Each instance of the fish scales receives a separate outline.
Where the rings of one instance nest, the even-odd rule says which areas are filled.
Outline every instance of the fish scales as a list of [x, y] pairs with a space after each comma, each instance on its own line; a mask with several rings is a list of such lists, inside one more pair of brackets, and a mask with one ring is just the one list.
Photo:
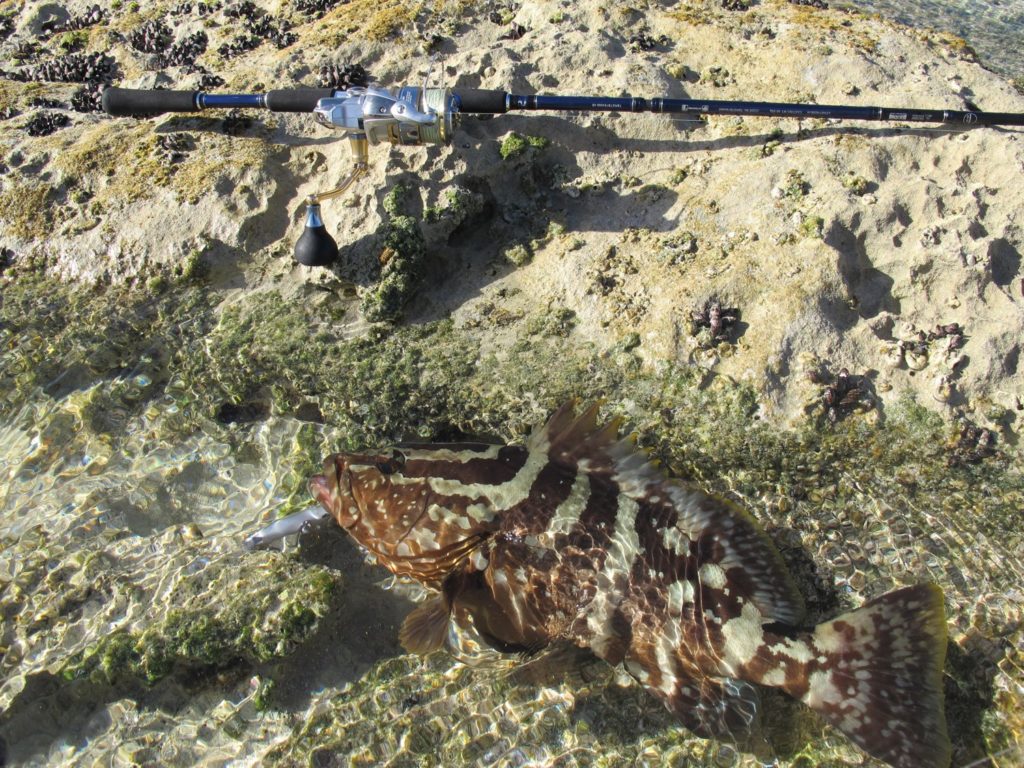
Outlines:
[[941, 676], [946, 633], [941, 590], [928, 584], [896, 590], [818, 627], [803, 629], [804, 603], [780, 555], [750, 514], [737, 505], [666, 477], [628, 440], [620, 439], [618, 421], [599, 425], [596, 404], [578, 413], [567, 403], [521, 447], [480, 444], [406, 444], [380, 453], [331, 455], [322, 474], [310, 481], [312, 494], [357, 541], [394, 573], [416, 579], [439, 593], [412, 612], [400, 635], [408, 649], [425, 653], [444, 646], [452, 622], [502, 651], [537, 651], [554, 642], [569, 641], [614, 664], [621, 664], [693, 732], [746, 744], [758, 734], [758, 685], [779, 688], [811, 707], [869, 753], [899, 768], [945, 768], [951, 755], [943, 711]]

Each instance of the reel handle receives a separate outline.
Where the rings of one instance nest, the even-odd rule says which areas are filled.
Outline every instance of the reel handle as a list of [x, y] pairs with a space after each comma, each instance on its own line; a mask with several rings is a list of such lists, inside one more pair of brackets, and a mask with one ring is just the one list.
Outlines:
[[334, 239], [328, 232], [320, 216], [320, 204], [316, 203], [307, 203], [307, 214], [303, 233], [296, 243], [294, 251], [294, 258], [296, 262], [304, 266], [330, 266], [337, 260], [339, 252], [338, 245]]

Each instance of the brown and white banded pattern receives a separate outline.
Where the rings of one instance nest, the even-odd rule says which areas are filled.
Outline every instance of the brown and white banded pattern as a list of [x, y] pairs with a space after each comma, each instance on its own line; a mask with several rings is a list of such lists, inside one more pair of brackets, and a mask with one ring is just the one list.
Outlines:
[[311, 479], [311, 491], [342, 527], [392, 572], [416, 579], [439, 593], [412, 613], [402, 628], [402, 642], [411, 650], [427, 653], [444, 645], [452, 621], [502, 650], [534, 651], [554, 641], [571, 641], [626, 669], [696, 733], [744, 742], [757, 728], [758, 698], [754, 684], [780, 688], [814, 709], [866, 751], [898, 768], [941, 768], [949, 763], [940, 674], [945, 650], [945, 623], [941, 591], [928, 585], [900, 589], [810, 631], [801, 631], [803, 601], [779, 554], [750, 515], [736, 505], [665, 477], [630, 441], [620, 439], [617, 421], [600, 426], [595, 405], [576, 415], [570, 403], [557, 411], [522, 447], [475, 444], [409, 444], [378, 453], [333, 455], [325, 461], [324, 474]]

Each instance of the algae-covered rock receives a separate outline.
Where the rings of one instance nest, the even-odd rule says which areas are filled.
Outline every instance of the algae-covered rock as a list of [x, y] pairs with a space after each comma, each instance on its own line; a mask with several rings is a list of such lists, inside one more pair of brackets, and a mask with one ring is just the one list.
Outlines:
[[[204, 674], [241, 665], [253, 666], [286, 655], [312, 635], [321, 619], [338, 606], [344, 581], [338, 573], [273, 552], [248, 553], [196, 536], [196, 530], [172, 529], [154, 538], [124, 537], [107, 544], [97, 542], [63, 558], [58, 569], [51, 568], [59, 548], [42, 531], [36, 534], [33, 553], [23, 553], [17, 576], [0, 597], [6, 619], [2, 642], [7, 651], [1, 666], [0, 702], [10, 707], [26, 677], [50, 672], [72, 682], [85, 678], [110, 685], [152, 684], [173, 673], [193, 680]], [[15, 555], [10, 545], [4, 554]]]
[[405, 198], [412, 192], [401, 185], [397, 185], [386, 197], [383, 206], [389, 217], [384, 226], [383, 249], [380, 256], [381, 266], [379, 281], [364, 295], [361, 309], [366, 319], [372, 322], [391, 321], [399, 319], [405, 306], [413, 296], [423, 277], [422, 273], [425, 250], [424, 239], [417, 220], [412, 216], [405, 214]]
[[150, 617], [143, 631], [116, 630], [68, 661], [59, 672], [68, 680], [99, 674], [106, 683], [115, 683], [131, 676], [153, 683], [172, 673], [196, 676], [242, 664], [260, 664], [288, 654], [311, 635], [321, 618], [337, 603], [343, 581], [339, 574], [272, 555], [247, 564], [234, 557], [230, 563], [212, 563], [164, 597], [173, 605], [163, 616]]

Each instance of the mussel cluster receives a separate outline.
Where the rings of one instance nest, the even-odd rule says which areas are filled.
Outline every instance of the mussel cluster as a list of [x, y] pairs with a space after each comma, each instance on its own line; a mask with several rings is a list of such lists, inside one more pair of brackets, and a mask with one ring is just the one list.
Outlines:
[[513, 41], [521, 39], [528, 33], [529, 29], [523, 25], [512, 21], [509, 25], [508, 30], [499, 36], [499, 40], [511, 40]]
[[128, 41], [132, 48], [140, 52], [153, 54], [165, 51], [170, 45], [173, 38], [171, 30], [162, 19], [156, 19], [145, 23], [139, 27], [131, 31], [127, 36]]
[[14, 251], [6, 247], [0, 247], [0, 273], [2, 273], [14, 264]]
[[184, 67], [190, 71], [194, 69], [196, 59], [206, 51], [208, 43], [208, 37], [204, 31], [200, 30], [172, 44], [160, 58], [160, 64], [165, 67], [172, 66]]
[[222, 129], [225, 134], [232, 136], [237, 136], [243, 133], [252, 126], [253, 119], [240, 110], [234, 109], [229, 111], [222, 121]]
[[718, 299], [707, 299], [702, 308], [691, 312], [691, 322], [695, 329], [707, 328], [709, 330], [710, 340], [712, 344], [728, 340], [730, 329], [739, 322], [740, 310], [734, 307], [724, 307]]
[[88, 54], [68, 54], [19, 72], [9, 72], [4, 75], [10, 79], [21, 81], [77, 82], [91, 83], [108, 80], [115, 64], [114, 60], [102, 53]]
[[733, 11], [744, 11], [749, 10], [750, 6], [749, 0], [722, 0], [721, 4], [723, 9]]
[[834, 424], [854, 411], [871, 409], [872, 405], [869, 393], [869, 381], [866, 377], [851, 375], [847, 368], [842, 368], [830, 383], [828, 376], [814, 370], [807, 375], [811, 382], [826, 385], [820, 397], [820, 402], [823, 407], [825, 415], [830, 423]]
[[19, 114], [12, 106], [7, 106], [7, 107], [0, 109], [0, 120], [6, 120], [11, 119]]
[[19, 62], [24, 62], [38, 58], [43, 52], [42, 47], [37, 43], [33, 41], [18, 41], [10, 54], [10, 58]]
[[671, 42], [667, 35], [662, 35], [656, 38], [645, 32], [642, 32], [629, 38], [627, 44], [633, 49], [639, 51], [650, 51], [660, 47], [664, 48], [669, 46]]
[[977, 463], [996, 454], [996, 435], [992, 430], [980, 427], [966, 419], [963, 419], [958, 437], [947, 460], [949, 466], [954, 467]]
[[37, 114], [26, 124], [25, 129], [30, 136], [36, 137], [45, 136], [51, 134], [57, 130], [66, 126], [71, 122], [67, 115], [61, 113], [47, 112], [41, 112]]
[[99, 81], [87, 83], [84, 87], [79, 89], [72, 95], [71, 104], [71, 108], [78, 112], [98, 112], [102, 111], [102, 104], [101, 99], [103, 90], [108, 86], [108, 82]]
[[197, 89], [202, 90], [207, 90], [217, 88], [224, 85], [225, 81], [222, 77], [208, 72], [202, 72], [197, 82]]
[[62, 33], [80, 30], [98, 24], [104, 20], [105, 14], [98, 4], [94, 4], [88, 11], [78, 16], [73, 16], [66, 20], [55, 18], [48, 19], [41, 24], [41, 32], [43, 36], [50, 36]]
[[226, 8], [224, 12], [226, 16], [241, 21], [245, 30], [244, 34], [238, 36], [231, 42], [218, 47], [218, 52], [222, 57], [226, 58], [255, 49], [265, 41], [270, 41], [279, 49], [290, 46], [299, 38], [289, 30], [289, 23], [284, 20], [275, 20], [263, 11], [257, 8], [251, 0], [243, 0], [236, 5]]
[[823, 10], [828, 9], [828, 3], [821, 0], [789, 0], [789, 3], [794, 5], [805, 6]]
[[183, 161], [193, 145], [190, 137], [183, 133], [174, 133], [170, 134], [164, 134], [157, 137], [154, 153], [158, 159], [169, 165]]
[[29, 106], [38, 108], [59, 109], [66, 109], [66, 105], [58, 100], [42, 97], [35, 97], [29, 100]]
[[14, 17], [11, 15], [0, 16], [0, 41], [4, 40], [12, 34], [14, 30]]
[[208, 16], [221, 8], [221, 3], [217, 2], [200, 2], [195, 3], [187, 2], [183, 2], [171, 9], [170, 13], [175, 16], [188, 15], [196, 15], [200, 17]]
[[371, 76], [365, 68], [358, 64], [349, 64], [342, 66], [333, 63], [322, 65], [319, 74], [319, 81], [320, 87], [342, 90], [355, 86], [360, 87], [368, 86], [371, 80]]
[[341, 4], [347, 3], [350, 0], [297, 0], [294, 4], [295, 9], [307, 16], [311, 18], [320, 18], [335, 7]]

